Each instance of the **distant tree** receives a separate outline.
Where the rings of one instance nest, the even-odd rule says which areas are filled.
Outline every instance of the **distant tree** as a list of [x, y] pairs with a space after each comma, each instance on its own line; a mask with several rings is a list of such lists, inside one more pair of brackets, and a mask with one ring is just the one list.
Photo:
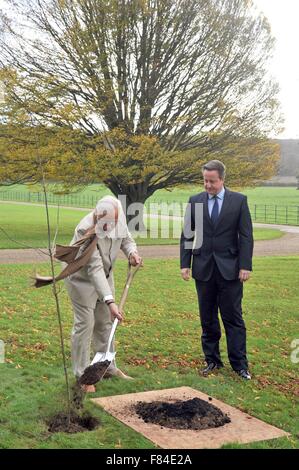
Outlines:
[[280, 139], [276, 141], [279, 143], [281, 150], [281, 155], [278, 174], [281, 176], [292, 176], [296, 175], [299, 170], [299, 139]]
[[[171, 188], [183, 183], [201, 182], [200, 166], [208, 159], [217, 157], [229, 163], [232, 184], [252, 184], [259, 179], [265, 179], [265, 172], [270, 177], [277, 159], [277, 148], [265, 139], [269, 132], [278, 129], [280, 122], [277, 99], [277, 86], [268, 78], [266, 65], [272, 50], [273, 40], [266, 18], [257, 14], [250, 0], [34, 0], [6, 0], [14, 9], [13, 19], [2, 16], [3, 33], [0, 37], [0, 77], [5, 86], [5, 103], [2, 107], [2, 125], [0, 137], [1, 179], [9, 182], [34, 178], [29, 162], [33, 136], [32, 127], [36, 127], [46, 160], [46, 176], [60, 179], [71, 185], [102, 180], [115, 195], [126, 194], [129, 202], [143, 202], [158, 189]], [[34, 125], [29, 117], [34, 115]]]

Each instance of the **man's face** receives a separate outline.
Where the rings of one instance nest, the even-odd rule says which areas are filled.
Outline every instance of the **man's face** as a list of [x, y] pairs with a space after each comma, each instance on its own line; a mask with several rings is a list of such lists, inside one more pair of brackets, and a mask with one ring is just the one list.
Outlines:
[[107, 216], [104, 216], [99, 222], [99, 223], [102, 228], [104, 232], [109, 232], [113, 230], [115, 228], [117, 221], [114, 216], [114, 214], [107, 214]]
[[102, 232], [109, 233], [115, 228], [118, 221], [118, 211], [114, 208], [112, 204], [106, 203], [108, 204], [103, 204], [101, 205], [101, 209], [97, 215], [98, 220], [97, 221], [97, 229], [100, 233], [104, 233]]
[[213, 195], [213, 196], [219, 193], [222, 189], [224, 185], [224, 179], [220, 178], [217, 170], [213, 170], [209, 171], [210, 170], [204, 170], [203, 173], [204, 183], [204, 187], [208, 194]]

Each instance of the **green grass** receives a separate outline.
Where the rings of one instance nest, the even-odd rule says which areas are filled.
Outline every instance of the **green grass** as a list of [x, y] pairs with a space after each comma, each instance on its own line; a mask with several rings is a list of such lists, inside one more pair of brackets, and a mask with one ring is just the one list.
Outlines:
[[[144, 268], [138, 273], [130, 290], [126, 308], [126, 320], [117, 332], [117, 364], [136, 379], [126, 382], [117, 379], [101, 382], [98, 386], [96, 396], [105, 396], [184, 386], [190, 386], [240, 409], [266, 422], [291, 433], [290, 437], [258, 442], [246, 445], [229, 445], [234, 448], [299, 448], [298, 377], [298, 364], [293, 364], [290, 359], [292, 339], [298, 338], [299, 272], [299, 257], [255, 258], [253, 278], [245, 285], [243, 308], [248, 337], [248, 355], [253, 378], [252, 382], [244, 382], [233, 373], [228, 364], [224, 336], [220, 343], [226, 367], [208, 378], [200, 377], [196, 371], [204, 365], [200, 344], [200, 331], [194, 282], [185, 283], [181, 280], [177, 260], [146, 260]], [[153, 444], [139, 434], [119, 422], [87, 400], [87, 408], [102, 420], [102, 427], [94, 431], [76, 435], [58, 434], [50, 435], [45, 424], [45, 418], [64, 408], [63, 372], [59, 347], [58, 327], [50, 288], [34, 290], [27, 282], [35, 267], [30, 265], [2, 265], [0, 273], [1, 292], [0, 329], [2, 338], [6, 344], [6, 363], [0, 365], [0, 448], [154, 448]], [[67, 360], [70, 365], [70, 334], [72, 322], [71, 306], [62, 284], [60, 298], [66, 343]], [[126, 265], [125, 261], [118, 261], [115, 272], [118, 297], [124, 284]], [[38, 268], [41, 274], [49, 273], [49, 266], [42, 265]]]
[[[240, 190], [248, 196], [249, 207], [254, 221], [262, 223], [276, 224], [299, 225], [299, 191], [294, 187], [258, 187], [256, 188], [245, 188]], [[171, 191], [163, 190], [156, 191], [146, 202], [147, 209], [156, 214], [159, 209], [162, 214], [169, 215], [170, 204], [177, 203], [172, 209], [175, 215], [182, 215], [184, 209], [181, 204], [188, 202], [190, 196], [202, 191], [202, 186], [186, 185], [183, 187], [178, 187]], [[48, 197], [50, 203], [55, 204], [59, 202], [61, 206], [80, 207], [85, 207], [89, 208], [94, 207], [99, 199], [106, 194], [110, 194], [110, 191], [102, 185], [98, 184], [88, 186], [75, 194], [58, 196], [49, 192]], [[15, 185], [10, 187], [0, 187], [0, 200], [7, 200], [29, 202], [33, 203], [42, 202], [43, 198], [40, 187], [36, 186]], [[156, 203], [155, 209], [151, 204]], [[48, 189], [51, 190], [51, 184]]]
[[[47, 247], [47, 235], [46, 216], [45, 209], [39, 206], [4, 203], [0, 203], [0, 226], [15, 242], [9, 239], [5, 233], [0, 230], [0, 249], [6, 248]], [[74, 229], [78, 223], [89, 211], [80, 211], [72, 209], [60, 209], [59, 216], [59, 230], [57, 238], [57, 243], [64, 244], [69, 244], [72, 238]], [[181, 226], [179, 221], [170, 222], [169, 231], [167, 231], [167, 227], [168, 221], [163, 220], [159, 227], [158, 238], [143, 238], [139, 237], [137, 241], [139, 245], [170, 244], [177, 244]], [[254, 229], [255, 240], [279, 238], [282, 234], [280, 231], [271, 229]], [[49, 208], [50, 221], [52, 229], [51, 234], [52, 238], [54, 237], [57, 217], [57, 212], [56, 208]], [[151, 223], [157, 223], [153, 219]]]
[[299, 206], [299, 191], [294, 187], [256, 187], [258, 188], [241, 190], [241, 192], [248, 196], [249, 205], [260, 204], [275, 205], [279, 205], [283, 206], [292, 205]]
[[[238, 189], [236, 190], [248, 196], [248, 202], [252, 207], [256, 204], [279, 205], [285, 206], [288, 205], [292, 205], [299, 206], [299, 191], [294, 187], [258, 187], [256, 188], [250, 188]], [[195, 186], [194, 185], [184, 188], [177, 188], [170, 192], [165, 190], [156, 191], [150, 200], [158, 200], [172, 202], [188, 202], [189, 196], [203, 191], [203, 186]]]
[[[283, 205], [281, 206], [292, 205], [299, 206], [299, 191], [294, 187], [257, 187], [255, 188], [249, 188], [239, 189], [239, 191], [247, 195], [248, 199], [250, 205], [258, 204], [277, 205]], [[204, 190], [201, 185], [191, 185], [190, 186], [178, 187], [171, 191], [163, 190], [158, 190], [149, 199], [149, 201], [176, 202], [188, 202], [189, 197]], [[84, 196], [98, 199], [107, 194], [111, 194], [109, 190], [103, 185], [99, 184], [95, 184], [87, 187], [81, 191], [74, 194], [75, 197], [79, 198]], [[15, 185], [13, 186], [0, 186], [0, 193], [4, 191], [9, 194], [10, 193], [28, 194], [28, 192], [33, 191], [35, 187], [23, 185]], [[42, 190], [38, 188], [40, 192]]]

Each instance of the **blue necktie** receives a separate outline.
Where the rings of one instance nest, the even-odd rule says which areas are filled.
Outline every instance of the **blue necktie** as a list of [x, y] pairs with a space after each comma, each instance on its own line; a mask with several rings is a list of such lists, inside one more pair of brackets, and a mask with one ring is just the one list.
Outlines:
[[219, 215], [219, 211], [218, 198], [217, 196], [214, 196], [214, 200], [215, 200], [212, 210], [211, 215], [211, 221], [215, 224], [217, 220]]

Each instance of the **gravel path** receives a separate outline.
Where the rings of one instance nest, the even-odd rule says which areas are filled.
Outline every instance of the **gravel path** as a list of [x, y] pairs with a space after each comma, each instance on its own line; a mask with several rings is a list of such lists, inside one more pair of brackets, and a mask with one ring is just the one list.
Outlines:
[[[254, 256], [278, 256], [299, 255], [299, 227], [288, 227], [288, 232], [281, 238], [272, 240], [256, 241], [254, 249]], [[48, 260], [48, 255], [44, 254], [37, 250], [29, 249], [4, 249], [0, 251], [0, 264], [5, 264], [43, 262]], [[158, 245], [154, 246], [140, 246], [139, 249], [140, 254], [145, 258], [179, 258], [179, 249], [178, 245]], [[120, 258], [124, 258], [124, 254], [120, 253]]]

